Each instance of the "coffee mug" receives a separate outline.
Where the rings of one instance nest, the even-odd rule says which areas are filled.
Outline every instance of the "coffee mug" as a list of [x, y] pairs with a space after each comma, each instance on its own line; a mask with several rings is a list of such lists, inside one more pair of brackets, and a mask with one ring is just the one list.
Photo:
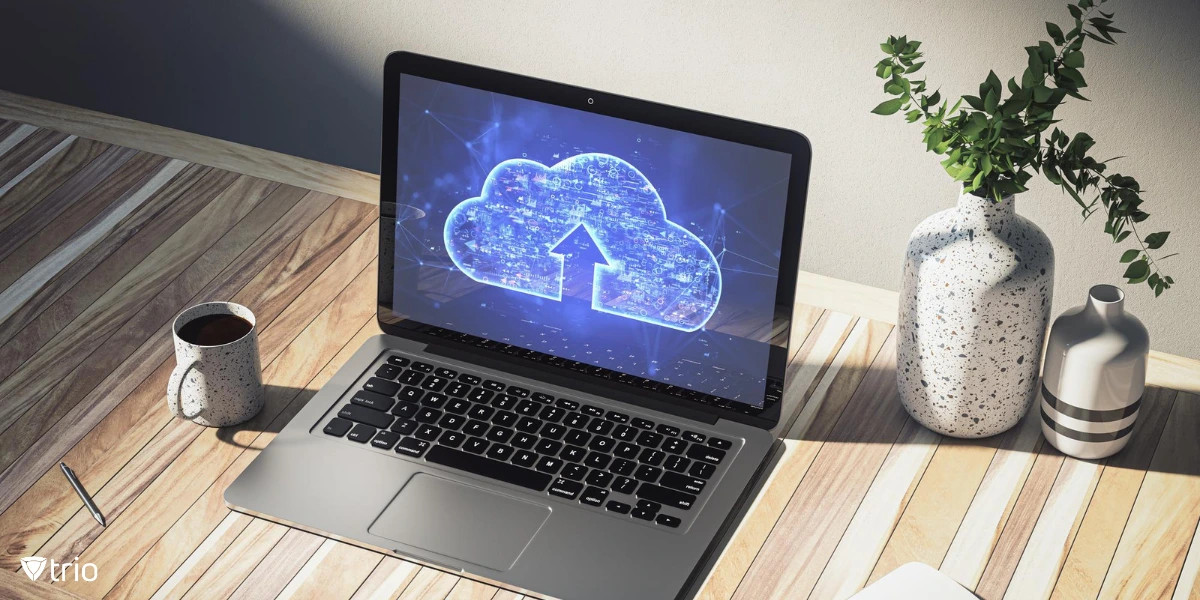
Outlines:
[[188, 308], [177, 317], [172, 326], [177, 365], [171, 375], [167, 390], [169, 407], [175, 416], [206, 426], [221, 427], [239, 424], [253, 418], [263, 407], [264, 395], [254, 314], [248, 308], [232, 302], [210, 302]]

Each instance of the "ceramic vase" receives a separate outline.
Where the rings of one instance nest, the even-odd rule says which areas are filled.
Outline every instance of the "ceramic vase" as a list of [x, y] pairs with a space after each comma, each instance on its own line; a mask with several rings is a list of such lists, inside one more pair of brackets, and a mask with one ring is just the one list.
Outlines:
[[1040, 403], [1043, 433], [1049, 442], [1065, 454], [1084, 459], [1096, 459], [1113, 455], [1128, 443], [1139, 410], [1144, 389], [1149, 341], [1147, 330], [1137, 318], [1124, 310], [1124, 294], [1119, 288], [1108, 285], [1098, 285], [1091, 288], [1086, 304], [1067, 310], [1054, 321], [1047, 346]]
[[915, 228], [908, 244], [900, 296], [897, 369], [898, 389], [903, 406], [914, 419], [936, 432], [953, 437], [976, 438], [994, 435], [1013, 427], [1024, 416], [1037, 395], [1038, 372], [1052, 301], [1054, 256], [1050, 240], [1036, 224], [1016, 214], [1014, 198], [1005, 196], [1000, 202], [961, 193], [956, 207], [932, 215]]

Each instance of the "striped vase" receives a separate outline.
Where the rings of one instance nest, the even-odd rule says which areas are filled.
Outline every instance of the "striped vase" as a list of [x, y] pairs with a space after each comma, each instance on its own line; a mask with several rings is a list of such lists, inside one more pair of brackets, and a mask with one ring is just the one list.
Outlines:
[[1118, 287], [1098, 285], [1091, 288], [1086, 304], [1067, 311], [1057, 318], [1052, 326], [1046, 351], [1040, 402], [1043, 433], [1049, 442], [1065, 454], [1083, 459], [1095, 459], [1109, 456], [1120, 450], [1128, 443], [1139, 410], [1144, 389], [1149, 341], [1147, 330], [1137, 318], [1124, 311], [1124, 294]]

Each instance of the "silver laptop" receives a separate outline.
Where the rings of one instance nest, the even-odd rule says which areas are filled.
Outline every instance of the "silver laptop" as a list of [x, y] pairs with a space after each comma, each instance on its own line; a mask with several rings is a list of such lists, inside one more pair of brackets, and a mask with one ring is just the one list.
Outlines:
[[808, 141], [794, 132], [407, 53], [389, 55], [385, 67], [378, 305], [382, 335], [368, 340], [224, 493], [229, 507], [348, 542], [520, 589], [564, 599], [673, 598], [688, 596], [775, 441], [769, 431], [779, 417], [810, 158]]

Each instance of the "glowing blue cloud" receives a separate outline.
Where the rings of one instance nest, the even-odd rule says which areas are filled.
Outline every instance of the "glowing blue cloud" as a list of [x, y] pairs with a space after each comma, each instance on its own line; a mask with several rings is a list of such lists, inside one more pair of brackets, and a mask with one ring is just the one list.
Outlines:
[[551, 251], [582, 224], [607, 263], [594, 266], [592, 309], [684, 331], [694, 331], [702, 327], [716, 310], [722, 287], [720, 268], [713, 254], [698, 237], [668, 219], [660, 196], [649, 180], [628, 162], [607, 154], [592, 153], [575, 156], [549, 167], [533, 161], [518, 159], [501, 162], [488, 174], [480, 196], [463, 201], [449, 213], [443, 234], [447, 251], [454, 264], [472, 280], [553, 300], [562, 299], [564, 256]]

